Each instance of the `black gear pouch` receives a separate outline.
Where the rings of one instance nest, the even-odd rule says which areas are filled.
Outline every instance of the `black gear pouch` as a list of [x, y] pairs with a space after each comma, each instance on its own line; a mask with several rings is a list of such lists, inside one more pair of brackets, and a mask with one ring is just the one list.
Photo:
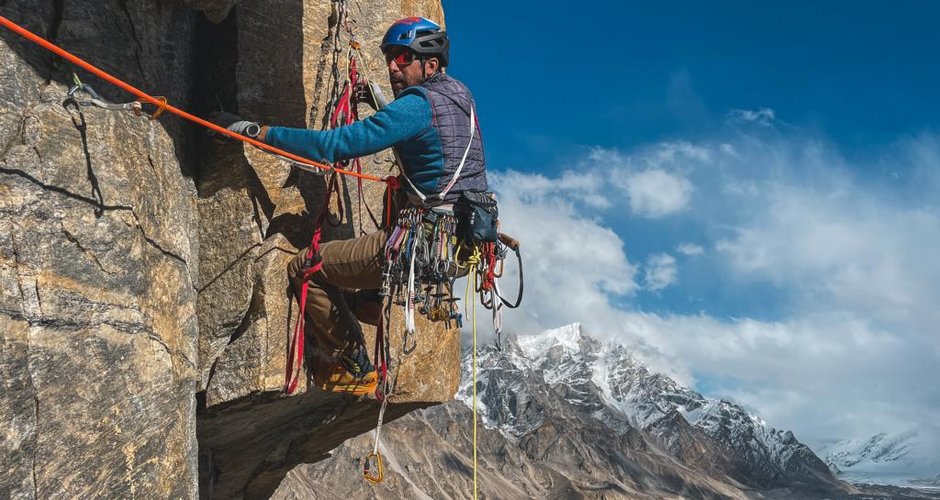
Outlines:
[[470, 244], [475, 243], [496, 242], [498, 238], [498, 211], [497, 202], [493, 193], [485, 192], [461, 192], [454, 205], [454, 212], [457, 219], [457, 236], [460, 241]]

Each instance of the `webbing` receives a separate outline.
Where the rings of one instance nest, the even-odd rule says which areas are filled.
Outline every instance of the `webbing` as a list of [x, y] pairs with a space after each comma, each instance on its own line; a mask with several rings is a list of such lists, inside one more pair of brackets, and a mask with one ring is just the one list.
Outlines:
[[248, 143], [258, 148], [312, 167], [362, 179], [390, 184], [390, 180], [363, 173], [336, 168], [295, 155], [251, 138], [236, 133], [205, 120], [173, 106], [167, 103], [165, 99], [152, 96], [111, 75], [11, 21], [4, 16], [0, 16], [0, 24], [12, 31], [47, 50], [94, 74], [100, 78], [157, 107], [159, 111], [164, 110], [214, 131], [237, 140]]
[[[305, 269], [303, 273], [300, 297], [299, 312], [292, 337], [289, 344], [287, 369], [285, 381], [285, 391], [289, 396], [295, 393], [303, 360], [303, 346], [305, 342], [304, 325], [305, 321], [306, 301], [310, 281], [315, 273], [322, 269], [322, 259], [320, 255], [320, 243], [323, 224], [329, 212], [329, 203], [334, 193], [336, 197], [339, 214], [343, 215], [342, 198], [336, 174], [340, 169], [334, 169], [334, 173], [328, 182], [328, 190], [321, 210], [317, 218], [314, 232], [305, 257]], [[358, 121], [358, 113], [353, 101], [353, 89], [359, 78], [354, 58], [351, 51], [348, 55], [347, 79], [334, 107], [331, 111], [329, 122], [332, 129]], [[358, 184], [360, 215], [360, 232], [364, 233], [361, 222], [363, 201], [362, 178], [358, 178]], [[348, 310], [342, 295], [338, 295], [333, 302]], [[387, 193], [393, 190], [399, 185], [396, 180], [388, 182]], [[361, 165], [357, 157], [353, 161], [357, 172], [361, 174]], [[380, 326], [375, 337], [378, 343], [382, 333]], [[358, 337], [364, 349], [364, 341], [360, 330]], [[374, 216], [367, 206], [368, 213], [377, 226]], [[338, 81], [334, 81], [334, 94], [337, 93]], [[351, 324], [356, 324], [356, 317], [350, 316]]]

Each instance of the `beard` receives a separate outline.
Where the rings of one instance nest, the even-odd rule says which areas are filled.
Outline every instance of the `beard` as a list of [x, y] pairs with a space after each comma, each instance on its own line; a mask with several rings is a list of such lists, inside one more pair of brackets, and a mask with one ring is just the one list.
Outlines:
[[403, 90], [409, 86], [406, 81], [402, 78], [390, 78], [389, 80], [392, 91], [394, 96], [397, 97]]

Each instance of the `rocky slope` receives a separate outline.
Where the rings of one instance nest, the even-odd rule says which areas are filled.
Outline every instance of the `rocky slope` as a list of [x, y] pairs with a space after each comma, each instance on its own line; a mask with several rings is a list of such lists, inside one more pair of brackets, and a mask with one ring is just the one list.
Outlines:
[[[630, 355], [627, 347], [617, 344], [602, 344], [583, 334], [578, 324], [534, 336], [520, 337], [518, 351], [507, 356], [513, 370], [539, 373], [546, 383], [572, 405], [590, 409], [592, 415], [616, 430], [625, 424], [644, 431], [654, 437], [670, 451], [686, 461], [706, 463], [745, 484], [760, 487], [782, 486], [805, 482], [809, 484], [835, 483], [824, 463], [789, 432], [772, 429], [738, 405], [728, 401], [707, 399], [695, 392], [680, 386], [669, 377], [651, 372]], [[725, 450], [728, 462], [723, 465], [709, 456], [699, 456], [702, 449]], [[505, 408], [507, 403], [499, 399], [490, 404], [485, 393], [481, 398], [488, 408], [495, 404]], [[525, 387], [513, 387], [516, 397]], [[698, 432], [711, 439], [699, 439]], [[491, 354], [482, 361], [486, 367]], [[518, 432], [510, 427], [507, 432]]]
[[[478, 393], [482, 432], [480, 439], [480, 490], [490, 498], [665, 498], [804, 498], [847, 497], [856, 490], [834, 478], [823, 462], [789, 432], [773, 430], [732, 402], [707, 399], [664, 376], [652, 373], [631, 357], [624, 346], [596, 342], [574, 325], [509, 342], [502, 354], [489, 347], [480, 350]], [[357, 477], [358, 460], [368, 451], [368, 436], [359, 437], [338, 449], [333, 460], [292, 470], [274, 498], [329, 498], [325, 491], [341, 496], [463, 498], [471, 487], [469, 381], [465, 380], [456, 403], [412, 414], [382, 431], [390, 464], [389, 481], [374, 488]]]
[[[572, 326], [510, 341], [502, 354], [488, 346], [480, 350], [478, 391], [480, 418], [478, 484], [482, 498], [586, 498], [895, 499], [938, 498], [933, 494], [886, 486], [852, 486], [835, 479], [820, 459], [789, 432], [774, 430], [732, 402], [708, 399], [642, 367], [622, 345], [599, 343]], [[387, 480], [375, 487], [361, 478], [359, 470], [364, 456], [371, 450], [371, 433], [350, 440], [332, 453], [332, 459], [293, 469], [275, 493], [275, 499], [344, 498], [469, 498], [472, 490], [472, 466], [469, 356], [464, 358], [464, 380], [457, 402], [415, 412], [383, 428], [381, 450], [387, 461]]]
[[[323, 457], [331, 447], [371, 426], [374, 402], [331, 396], [303, 387], [299, 396], [285, 399], [281, 392], [292, 309], [284, 269], [292, 254], [309, 242], [314, 215], [322, 204], [325, 181], [253, 149], [207, 141], [205, 131], [166, 114], [158, 120], [66, 102], [73, 71], [111, 102], [127, 102], [133, 97], [39, 49], [5, 29], [0, 31], [0, 231], [0, 498], [179, 498], [268, 496], [291, 466]], [[0, 14], [134, 85], [200, 116], [221, 107], [270, 124], [322, 127], [334, 82], [332, 67], [348, 41], [339, 26], [340, 1], [198, 0], [8, 0], [0, 3]], [[459, 335], [422, 326], [437, 342], [419, 344], [426, 352], [405, 359], [398, 400], [389, 417], [452, 398], [458, 382]], [[443, 19], [437, 0], [383, 0], [355, 4], [353, 24], [370, 60], [370, 74], [382, 75], [378, 41], [387, 24], [405, 14]], [[326, 238], [349, 237], [358, 231], [355, 184], [344, 190], [344, 213], [335, 213]], [[391, 166], [388, 154], [364, 159], [365, 170], [384, 176]], [[368, 182], [365, 201], [378, 202], [383, 186]], [[441, 374], [428, 384], [413, 376], [428, 369]]]

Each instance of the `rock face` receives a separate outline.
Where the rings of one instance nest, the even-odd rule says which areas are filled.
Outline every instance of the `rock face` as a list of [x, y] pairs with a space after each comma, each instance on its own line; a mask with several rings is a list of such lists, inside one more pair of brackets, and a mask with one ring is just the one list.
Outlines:
[[[833, 478], [822, 461], [787, 432], [774, 431], [731, 402], [709, 400], [663, 376], [650, 372], [621, 346], [596, 342], [574, 326], [508, 341], [502, 354], [489, 345], [479, 353], [478, 391], [480, 424], [478, 485], [482, 496], [501, 498], [853, 498], [854, 488]], [[362, 481], [357, 474], [361, 458], [369, 451], [369, 435], [356, 438], [335, 451], [333, 460], [297, 467], [279, 488], [274, 499], [351, 497], [406, 498], [468, 497], [472, 491], [471, 382], [465, 379], [456, 402], [411, 414], [383, 429], [383, 450], [388, 464], [386, 481], [376, 487]], [[469, 373], [469, 357], [465, 357], [464, 374]], [[880, 493], [867, 498], [888, 498]]]
[[[295, 252], [309, 243], [314, 215], [322, 205], [326, 181], [251, 148], [207, 141], [204, 131], [168, 114], [157, 120], [65, 102], [73, 70], [110, 102], [133, 100], [122, 91], [54, 57], [4, 29], [0, 39], [0, 248], [0, 498], [122, 498], [267, 497], [294, 464], [322, 459], [333, 446], [374, 426], [376, 403], [304, 388], [296, 398], [282, 396], [287, 340], [296, 307], [289, 294], [284, 266]], [[171, 104], [202, 116], [220, 107], [263, 122], [319, 128], [324, 124], [332, 87], [334, 56], [343, 57], [348, 37], [336, 24], [343, 2], [318, 1], [112, 0], [10, 0], [0, 4], [0, 14], [145, 91], [166, 96]], [[452, 399], [458, 383], [459, 333], [424, 324], [419, 329], [435, 341], [420, 344], [423, 351], [403, 359], [398, 395], [387, 416], [393, 419], [413, 409]], [[405, 14], [443, 19], [440, 3], [384, 0], [363, 5], [350, 15], [376, 81], [384, 74], [377, 42], [388, 23]], [[335, 213], [326, 238], [354, 237], [360, 226], [355, 182], [344, 183], [344, 213]], [[365, 171], [387, 176], [392, 164], [387, 154], [363, 159]], [[366, 182], [365, 202], [378, 206], [383, 186]], [[427, 371], [437, 374], [430, 384], [412, 375]]]
[[[184, 176], [173, 135], [158, 122], [121, 113], [63, 105], [67, 87], [48, 77], [61, 73], [51, 58], [5, 31], [0, 48], [0, 70], [4, 84], [0, 90], [0, 276], [0, 346], [0, 413], [3, 423], [0, 445], [0, 498], [115, 497], [149, 494], [162, 497], [190, 497], [197, 482], [194, 396], [198, 382], [197, 323], [195, 305], [198, 250], [194, 184]], [[169, 82], [173, 73], [187, 73], [191, 49], [174, 35], [177, 29], [191, 29], [194, 17], [188, 9], [145, 2], [126, 8], [123, 2], [10, 2], [4, 4], [2, 14], [99, 62], [110, 69], [127, 68], [126, 76], [133, 84]], [[150, 35], [136, 40], [132, 27], [146, 18]], [[181, 101], [182, 93], [167, 92], [169, 98]], [[112, 12], [112, 18], [99, 17], [93, 12]], [[119, 12], [121, 31], [112, 24]]]

